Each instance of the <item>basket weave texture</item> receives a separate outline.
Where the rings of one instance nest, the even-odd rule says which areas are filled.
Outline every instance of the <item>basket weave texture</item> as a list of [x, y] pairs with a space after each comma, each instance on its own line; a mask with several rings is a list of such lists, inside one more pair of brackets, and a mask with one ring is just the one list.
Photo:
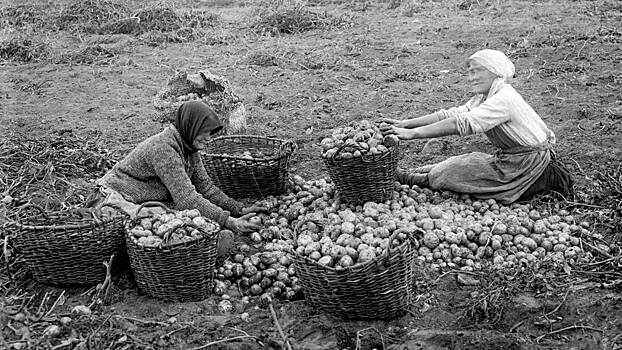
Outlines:
[[[236, 199], [247, 198], [263, 198], [270, 195], [278, 195], [284, 193], [289, 175], [288, 168], [291, 157], [296, 149], [296, 145], [293, 141], [250, 135], [220, 136], [209, 141], [206, 148], [209, 152], [202, 155], [205, 168], [211, 178], [220, 189], [229, 196]], [[270, 155], [263, 157], [240, 156], [246, 151], [255, 154], [259, 152]]]
[[353, 204], [361, 204], [369, 201], [376, 202], [383, 202], [391, 198], [393, 191], [396, 171], [399, 158], [399, 144], [388, 147], [389, 151], [381, 154], [366, 154], [359, 157], [348, 159], [339, 159], [338, 152], [335, 156], [328, 158], [323, 158], [330, 177], [344, 201]]
[[191, 241], [159, 247], [144, 247], [131, 239], [129, 232], [142, 217], [138, 214], [136, 219], [129, 221], [126, 242], [131, 267], [139, 288], [150, 296], [167, 301], [199, 301], [205, 299], [212, 293], [214, 272], [216, 262], [217, 240], [214, 233], [202, 231], [205, 237]]
[[410, 239], [390, 250], [372, 260], [362, 264], [340, 269], [320, 265], [313, 259], [293, 252], [293, 259], [306, 302], [314, 307], [347, 319], [384, 319], [397, 317], [404, 313], [411, 305], [415, 292], [414, 283], [417, 251]]
[[124, 247], [125, 225], [127, 217], [120, 213], [101, 216], [94, 210], [88, 209], [45, 212], [42, 208], [34, 206], [41, 212], [17, 220], [8, 224], [8, 232], [14, 239], [15, 248], [22, 253], [26, 263], [35, 280], [44, 283], [59, 285], [89, 285], [104, 281], [106, 275], [106, 268], [104, 263], [109, 261], [111, 255], [121, 252]]

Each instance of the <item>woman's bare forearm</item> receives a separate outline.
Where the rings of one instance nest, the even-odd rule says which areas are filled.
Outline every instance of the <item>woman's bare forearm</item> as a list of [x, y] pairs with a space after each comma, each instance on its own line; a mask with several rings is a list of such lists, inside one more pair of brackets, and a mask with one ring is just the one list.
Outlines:
[[424, 116], [403, 120], [400, 126], [404, 128], [411, 129], [412, 129], [429, 125], [438, 122], [439, 120], [438, 116], [433, 113], [434, 114], [429, 114]]
[[458, 134], [457, 124], [454, 116], [449, 118], [445, 119], [420, 127], [411, 130], [413, 138], [433, 138], [445, 136]]

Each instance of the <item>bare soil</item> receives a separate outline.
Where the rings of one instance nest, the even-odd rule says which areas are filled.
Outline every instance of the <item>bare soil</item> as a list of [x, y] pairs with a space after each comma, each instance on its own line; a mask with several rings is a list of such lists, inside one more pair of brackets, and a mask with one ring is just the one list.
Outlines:
[[[302, 301], [276, 303], [276, 315], [294, 349], [622, 349], [622, 267], [618, 248], [622, 241], [621, 209], [622, 109], [622, 3], [608, 0], [544, 1], [446, 0], [410, 2], [322, 1], [308, 1], [304, 8], [337, 20], [300, 32], [271, 35], [254, 30], [259, 2], [210, 0], [174, 1], [175, 10], [205, 10], [218, 18], [197, 38], [180, 42], [158, 42], [143, 34], [98, 34], [79, 29], [59, 29], [54, 23], [69, 1], [31, 3], [23, 0], [2, 1], [2, 9], [23, 4], [34, 12], [19, 23], [10, 19], [23, 18], [3, 11], [0, 26], [0, 128], [2, 139], [25, 138], [45, 141], [55, 137], [80, 137], [95, 141], [119, 159], [143, 139], [160, 131], [167, 124], [157, 119], [152, 99], [178, 69], [193, 73], [205, 69], [227, 78], [246, 106], [252, 133], [295, 140], [298, 146], [291, 171], [310, 179], [329, 177], [320, 160], [318, 142], [334, 128], [354, 120], [415, 116], [463, 103], [469, 96], [464, 70], [466, 57], [481, 48], [504, 50], [517, 66], [516, 88], [557, 135], [557, 153], [573, 173], [578, 187], [575, 197], [557, 204], [586, 219], [612, 249], [592, 265], [567, 270], [521, 271], [471, 275], [480, 283], [470, 287], [458, 282], [456, 273], [421, 272], [416, 303], [403, 318], [373, 322], [345, 320], [310, 308]], [[9, 281], [3, 268], [0, 325], [4, 340], [0, 346], [18, 349], [25, 339], [32, 348], [145, 349], [217, 348], [222, 349], [280, 349], [284, 344], [269, 310], [253, 301], [246, 305], [234, 300], [234, 310], [228, 314], [218, 310], [216, 296], [200, 302], [170, 303], [150, 298], [137, 289], [131, 277], [121, 273], [114, 278], [113, 291], [90, 315], [77, 316], [54, 337], [43, 336], [44, 329], [70, 313], [74, 305], [88, 305], [93, 297], [93, 288], [61, 288], [34, 283], [25, 273]], [[493, 151], [483, 136], [438, 139], [423, 153], [424, 140], [405, 143], [400, 166], [413, 167], [471, 151]], [[32, 41], [24, 57], [9, 53], [7, 43], [14, 38]], [[12, 317], [19, 311], [33, 317], [21, 323]], [[133, 10], [146, 6], [142, 1], [125, 2]], [[38, 317], [37, 310], [51, 310], [45, 318]], [[17, 297], [28, 304], [14, 304]], [[249, 319], [239, 317], [247, 311]]]

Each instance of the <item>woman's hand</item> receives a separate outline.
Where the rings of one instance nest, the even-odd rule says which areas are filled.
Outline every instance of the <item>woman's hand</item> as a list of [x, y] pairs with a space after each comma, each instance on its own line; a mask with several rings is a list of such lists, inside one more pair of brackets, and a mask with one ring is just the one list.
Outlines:
[[416, 134], [413, 130], [409, 129], [402, 128], [391, 125], [387, 125], [387, 126], [383, 128], [382, 125], [380, 129], [384, 136], [389, 135], [396, 135], [401, 140], [410, 140], [416, 138]]
[[390, 118], [382, 118], [381, 121], [380, 127], [382, 130], [383, 125], [389, 124], [389, 126], [392, 125], [398, 127], [405, 127], [404, 122], [403, 120], [394, 119]]
[[228, 217], [226, 227], [238, 233], [248, 233], [252, 232], [257, 231], [261, 228], [261, 225], [255, 221], [250, 221], [251, 218], [256, 216], [256, 213], [250, 212], [238, 218]]
[[246, 215], [244, 214], [253, 213], [266, 213], [270, 210], [266, 207], [264, 206], [260, 206], [255, 205], [248, 207], [244, 208], [241, 210], [241, 214]]

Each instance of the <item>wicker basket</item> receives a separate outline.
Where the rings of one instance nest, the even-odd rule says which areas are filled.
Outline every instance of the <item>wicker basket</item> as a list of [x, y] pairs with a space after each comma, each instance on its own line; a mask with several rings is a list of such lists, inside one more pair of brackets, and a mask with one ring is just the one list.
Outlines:
[[[211, 233], [205, 232], [203, 238], [187, 242], [159, 247], [146, 247], [137, 243], [130, 237], [129, 230], [134, 227], [143, 216], [138, 215], [134, 220], [129, 221], [126, 239], [126, 243], [131, 267], [139, 288], [149, 295], [153, 297], [169, 301], [197, 301], [205, 299], [212, 293], [214, 272], [216, 260], [217, 237]], [[155, 202], [148, 202], [142, 204], [138, 209], [138, 214], [142, 208], [150, 206], [159, 206], [170, 212], [163, 204]]]
[[[270, 195], [278, 195], [285, 192], [290, 158], [296, 149], [296, 145], [293, 141], [250, 135], [237, 135], [233, 136], [223, 136], [215, 138], [209, 141], [207, 147], [210, 153], [203, 154], [204, 165], [209, 175], [217, 186], [230, 197], [238, 199], [245, 198], [263, 198]], [[242, 154], [244, 151], [270, 153], [270, 156], [258, 158], [239, 156], [234, 154]]]
[[[337, 269], [319, 264], [314, 260], [293, 251], [293, 259], [306, 302], [319, 309], [349, 319], [384, 319], [398, 317], [406, 311], [412, 303], [415, 291], [414, 283], [417, 251], [414, 232], [407, 241], [370, 261], [345, 268]], [[391, 243], [396, 235], [394, 234], [390, 239]]]
[[[16, 250], [22, 254], [27, 265], [35, 280], [44, 283], [59, 285], [89, 285], [104, 281], [106, 274], [106, 268], [104, 264], [110, 260], [111, 254], [116, 256], [123, 251], [125, 231], [126, 215], [120, 212], [107, 215], [98, 215], [102, 212], [92, 209], [80, 209], [51, 212], [47, 213], [41, 207], [31, 204], [21, 209], [17, 215], [18, 219], [8, 224], [7, 231], [13, 239]], [[35, 208], [39, 213], [20, 218], [20, 213], [27, 208]]]
[[393, 191], [396, 171], [399, 158], [399, 144], [388, 147], [389, 151], [381, 154], [365, 154], [359, 157], [348, 159], [337, 159], [336, 157], [343, 148], [330, 158], [323, 158], [329, 174], [341, 196], [347, 202], [353, 204], [361, 204], [369, 201], [376, 202], [383, 202], [391, 198]]

